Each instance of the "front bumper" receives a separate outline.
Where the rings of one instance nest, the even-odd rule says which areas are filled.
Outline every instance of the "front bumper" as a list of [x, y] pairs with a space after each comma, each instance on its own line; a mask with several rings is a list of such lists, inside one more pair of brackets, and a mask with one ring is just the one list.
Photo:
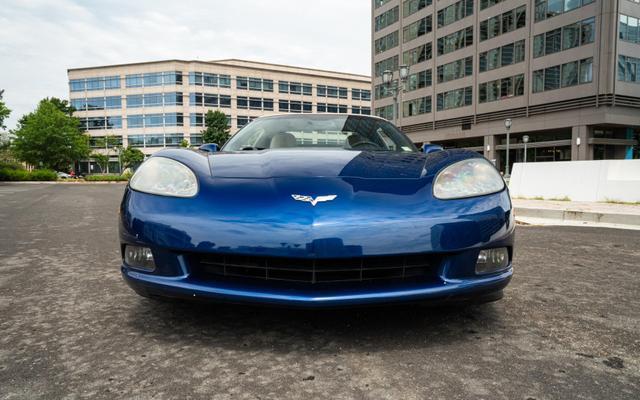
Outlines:
[[511, 264], [509, 268], [497, 274], [480, 278], [452, 280], [424, 285], [417, 284], [381, 287], [371, 290], [338, 290], [330, 291], [276, 290], [248, 285], [236, 285], [225, 283], [200, 282], [192, 280], [187, 276], [177, 277], [167, 277], [138, 272], [126, 266], [121, 267], [123, 278], [137, 293], [146, 297], [157, 296], [174, 298], [201, 299], [239, 303], [257, 303], [301, 307], [332, 307], [374, 304], [386, 304], [400, 302], [415, 302], [438, 301], [447, 302], [468, 301], [499, 298], [502, 290], [510, 281], [512, 274]]
[[[129, 191], [124, 196], [121, 212], [120, 243], [151, 247], [157, 269], [151, 273], [142, 272], [123, 264], [121, 269], [124, 280], [141, 295], [310, 307], [324, 307], [466, 299], [499, 293], [511, 280], [514, 237], [514, 220], [508, 193], [504, 191], [494, 195], [451, 201], [431, 201], [428, 208], [404, 207], [401, 218], [397, 207], [378, 207], [365, 213], [361, 210], [328, 208], [316, 210], [303, 203], [285, 207], [276, 207], [279, 203], [261, 208], [218, 210], [202, 200], [170, 199]], [[435, 255], [439, 260], [431, 277], [423, 281], [381, 282], [375, 284], [303, 285], [273, 285], [255, 280], [202, 279], [192, 268], [190, 257], [195, 254], [223, 254], [304, 259], [379, 257], [406, 255], [430, 257]], [[480, 250], [506, 246], [509, 250], [509, 267], [491, 275], [475, 275], [475, 266]]]

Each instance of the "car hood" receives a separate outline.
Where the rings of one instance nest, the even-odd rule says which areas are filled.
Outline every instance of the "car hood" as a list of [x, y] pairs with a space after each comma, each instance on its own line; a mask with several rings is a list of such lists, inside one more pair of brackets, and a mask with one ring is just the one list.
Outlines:
[[347, 150], [286, 150], [282, 149], [245, 152], [225, 152], [215, 153], [209, 156], [209, 162], [212, 178], [252, 178], [256, 179], [273, 178], [295, 178], [328, 177], [374, 179], [418, 179], [424, 177], [426, 173], [425, 167], [426, 155], [422, 153], [412, 152], [370, 152]]

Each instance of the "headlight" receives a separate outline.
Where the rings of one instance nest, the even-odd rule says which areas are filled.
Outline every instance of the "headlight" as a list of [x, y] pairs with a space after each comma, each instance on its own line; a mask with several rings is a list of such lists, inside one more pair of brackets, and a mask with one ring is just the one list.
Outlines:
[[195, 175], [192, 170], [183, 164], [174, 160], [163, 157], [152, 157], [142, 164], [130, 180], [130, 187], [135, 190], [148, 193], [159, 195], [179, 197], [192, 197], [198, 192], [198, 183]]
[[438, 174], [434, 182], [433, 191], [435, 197], [441, 199], [451, 199], [478, 196], [498, 192], [504, 188], [504, 181], [493, 165], [483, 158], [474, 158], [457, 162], [447, 167]]

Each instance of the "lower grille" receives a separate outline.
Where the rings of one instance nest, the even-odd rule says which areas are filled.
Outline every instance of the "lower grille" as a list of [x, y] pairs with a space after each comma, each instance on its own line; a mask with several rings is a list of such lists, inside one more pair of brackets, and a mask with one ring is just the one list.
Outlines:
[[189, 257], [192, 276], [199, 279], [210, 280], [225, 278], [237, 280], [272, 281], [296, 282], [306, 284], [328, 284], [346, 282], [413, 281], [431, 280], [438, 278], [439, 257], [431, 255], [415, 255], [328, 259], [306, 259], [215, 254], [193, 255]]

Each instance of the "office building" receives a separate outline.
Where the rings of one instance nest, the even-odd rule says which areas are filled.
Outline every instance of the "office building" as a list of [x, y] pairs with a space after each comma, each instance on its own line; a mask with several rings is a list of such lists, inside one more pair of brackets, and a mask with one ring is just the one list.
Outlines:
[[397, 125], [418, 144], [428, 142], [441, 144], [446, 147], [462, 147], [475, 150], [494, 160], [504, 171], [506, 142], [505, 119], [511, 119], [510, 163], [524, 160], [524, 137], [528, 136], [527, 161], [545, 161], [638, 158], [638, 140], [640, 129], [640, 0], [372, 0], [372, 68], [375, 115], [393, 119], [393, 93], [381, 78], [385, 70], [394, 71], [394, 78], [398, 79], [399, 65], [409, 65], [409, 73], [403, 90], [398, 93]]
[[[147, 155], [165, 147], [178, 147], [185, 139], [192, 147], [202, 144], [202, 131], [204, 127], [204, 117], [208, 110], [221, 110], [227, 115], [231, 134], [255, 118], [265, 115], [284, 113], [350, 113], [367, 115], [371, 113], [371, 81], [369, 76], [232, 59], [211, 61], [175, 60], [68, 69], [70, 104], [76, 109], [74, 115], [80, 118], [82, 127], [89, 133], [93, 150], [110, 154], [110, 171], [118, 171], [117, 151], [103, 148], [106, 142], [139, 148]], [[88, 161], [78, 163], [81, 172], [99, 172], [95, 164]]]

